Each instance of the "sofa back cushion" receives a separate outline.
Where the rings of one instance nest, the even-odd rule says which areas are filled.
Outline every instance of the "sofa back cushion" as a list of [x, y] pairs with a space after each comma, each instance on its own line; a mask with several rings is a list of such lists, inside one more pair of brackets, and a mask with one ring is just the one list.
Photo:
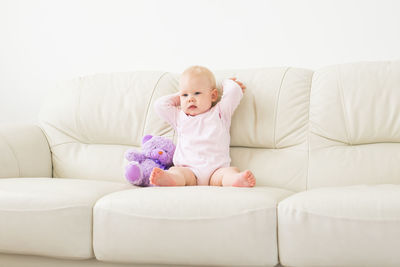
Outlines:
[[[125, 73], [100, 74], [79, 78], [62, 84], [44, 104], [40, 114], [40, 124], [47, 136], [52, 152], [54, 177], [63, 177], [123, 181], [124, 151], [131, 147], [140, 147], [142, 136], [146, 134], [162, 135], [176, 140], [176, 135], [171, 127], [160, 119], [154, 111], [153, 103], [158, 97], [178, 91], [178, 74], [158, 72], [133, 72]], [[296, 191], [305, 190], [308, 160], [308, 141], [307, 137], [309, 106], [309, 96], [313, 71], [294, 68], [262, 68], [254, 69], [215, 72], [218, 85], [223, 79], [235, 76], [247, 86], [246, 92], [232, 119], [231, 134], [231, 152], [232, 164], [242, 169], [251, 169], [257, 177], [257, 185], [265, 185], [284, 188]]]
[[310, 102], [310, 154], [308, 188], [327, 186], [338, 186], [360, 184], [393, 183], [400, 183], [400, 67], [400, 61], [395, 62], [369, 62], [346, 64], [327, 67], [316, 71], [313, 77]]
[[308, 141], [307, 137], [309, 105], [309, 96], [313, 71], [295, 68], [264, 68], [260, 69], [216, 72], [217, 80], [221, 81], [224, 78], [235, 76], [247, 86], [246, 92], [232, 119], [231, 132], [231, 151], [232, 165], [236, 166], [243, 170], [248, 169], [253, 171], [257, 179], [257, 185], [261, 185], [284, 188], [295, 191], [305, 190], [308, 160]]
[[157, 84], [163, 74], [162, 72], [134, 72], [125, 73], [100, 74], [78, 78], [59, 84], [58, 88], [54, 90], [45, 102], [39, 116], [39, 122], [47, 137], [52, 152], [53, 172], [53, 177], [91, 179], [118, 181], [124, 181], [123, 174], [123, 152], [130, 147], [140, 147], [141, 141], [145, 126], [150, 100]]

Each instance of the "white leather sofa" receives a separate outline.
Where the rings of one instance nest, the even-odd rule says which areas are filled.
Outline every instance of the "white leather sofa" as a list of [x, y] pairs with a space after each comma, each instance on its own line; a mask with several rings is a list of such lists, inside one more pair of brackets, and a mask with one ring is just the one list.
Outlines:
[[234, 76], [246, 84], [247, 91], [233, 118], [231, 130], [231, 163], [242, 169], [252, 169], [257, 179], [257, 186], [252, 188], [204, 187], [137, 188], [127, 184], [123, 176], [123, 152], [130, 147], [139, 147], [144, 134], [162, 135], [175, 139], [174, 132], [155, 115], [152, 105], [157, 97], [177, 91], [177, 74], [158, 72], [141, 72], [102, 74], [79, 78], [62, 84], [44, 104], [37, 125], [0, 125], [0, 178], [0, 217], [0, 266], [124, 266], [141, 263], [179, 265], [272, 266], [279, 264], [286, 266], [400, 266], [400, 106], [400, 61], [387, 62], [363, 62], [325, 67], [315, 71], [297, 68], [265, 68], [216, 72], [217, 80]]

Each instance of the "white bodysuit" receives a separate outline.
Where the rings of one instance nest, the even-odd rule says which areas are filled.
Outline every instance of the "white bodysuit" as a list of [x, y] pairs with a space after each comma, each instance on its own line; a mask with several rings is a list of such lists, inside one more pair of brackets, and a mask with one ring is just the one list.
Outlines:
[[223, 94], [221, 99], [216, 105], [206, 112], [195, 116], [186, 115], [175, 102], [177, 94], [164, 96], [158, 99], [155, 104], [155, 108], [158, 115], [170, 124], [176, 131], [178, 135], [177, 144], [173, 159], [174, 166], [179, 167], [187, 167], [191, 169], [196, 176], [198, 185], [208, 185], [211, 176], [216, 169], [223, 167], [229, 167], [231, 159], [229, 154], [230, 142], [230, 132], [231, 118], [235, 109], [239, 104], [243, 95], [241, 87], [235, 82], [229, 79], [223, 80]]

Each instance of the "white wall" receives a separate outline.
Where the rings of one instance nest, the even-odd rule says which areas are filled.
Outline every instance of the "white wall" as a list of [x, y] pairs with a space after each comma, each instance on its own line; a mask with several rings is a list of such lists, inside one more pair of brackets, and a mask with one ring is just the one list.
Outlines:
[[51, 0], [0, 0], [0, 122], [22, 121], [35, 121], [43, 97], [47, 91], [52, 89], [54, 81], [101, 72], [141, 70], [162, 70], [179, 72], [189, 65], [200, 64], [215, 69], [223, 69], [274, 66], [294, 66], [314, 69], [331, 64], [363, 60], [387, 60], [400, 59], [400, 1], [377, 0], [373, 1], [264, 1], [248, 0], [232, 1], [150, 0], [146, 1], [96, 0], [63, 1]]

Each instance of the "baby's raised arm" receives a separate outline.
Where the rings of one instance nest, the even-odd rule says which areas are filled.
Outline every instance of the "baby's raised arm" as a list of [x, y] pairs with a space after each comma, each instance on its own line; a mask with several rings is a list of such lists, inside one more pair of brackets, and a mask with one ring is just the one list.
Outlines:
[[180, 105], [180, 100], [179, 93], [163, 96], [156, 100], [154, 104], [154, 106], [155, 110], [159, 117], [160, 117], [170, 124], [175, 128], [176, 128], [176, 123], [180, 109], [179, 107]]
[[223, 92], [221, 100], [219, 104], [220, 106], [221, 112], [227, 120], [229, 120], [233, 114], [233, 113], [239, 104], [243, 96], [244, 90], [246, 88], [243, 84], [243, 83], [236, 81], [236, 78], [232, 78], [230, 79], [226, 79], [222, 82]]
[[231, 77], [233, 78], [228, 78], [230, 79], [237, 83], [241, 88], [244, 95], [246, 87], [242, 82], [238, 81], [236, 77]]

